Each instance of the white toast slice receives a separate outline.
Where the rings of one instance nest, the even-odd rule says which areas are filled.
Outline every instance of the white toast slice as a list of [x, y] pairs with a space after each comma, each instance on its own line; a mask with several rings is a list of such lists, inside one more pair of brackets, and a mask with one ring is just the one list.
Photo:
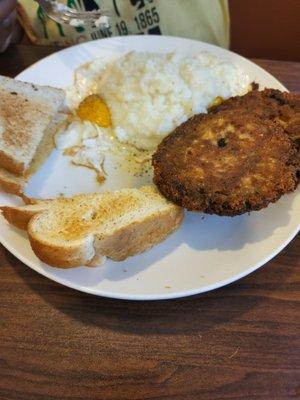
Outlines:
[[78, 195], [71, 198], [62, 198], [38, 201], [34, 204], [17, 207], [10, 207], [4, 206], [0, 208], [7, 221], [22, 229], [27, 229], [31, 246], [36, 255], [44, 262], [50, 265], [62, 268], [67, 268], [91, 264], [94, 260], [105, 256], [118, 261], [142, 252], [165, 239], [172, 232], [178, 228], [183, 218], [183, 210], [164, 198], [155, 187], [146, 186], [140, 189], [125, 189], [114, 192]]
[[64, 99], [64, 91], [60, 89], [44, 86], [40, 86], [1, 76], [0, 77], [0, 166], [10, 172], [17, 174], [24, 174], [35, 156], [38, 147], [44, 136], [46, 130], [51, 121], [60, 109]]
[[34, 174], [48, 157], [53, 149], [54, 147], [54, 136], [59, 129], [65, 124], [67, 120], [67, 114], [58, 113], [53, 119], [48, 126], [45, 131], [44, 136], [39, 145], [36, 151], [36, 153], [25, 174], [24, 175], [20, 175], [10, 172], [5, 169], [0, 167], [0, 188], [6, 192], [20, 196], [23, 196], [27, 184], [30, 176]]

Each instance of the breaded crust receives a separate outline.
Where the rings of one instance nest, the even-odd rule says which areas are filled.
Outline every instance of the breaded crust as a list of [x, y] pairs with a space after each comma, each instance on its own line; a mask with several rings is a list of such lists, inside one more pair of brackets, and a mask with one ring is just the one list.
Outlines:
[[246, 94], [246, 95], [233, 97], [223, 101], [220, 105], [209, 108], [209, 113], [216, 113], [227, 110], [237, 110], [244, 113], [246, 112], [257, 116], [263, 119], [272, 120], [272, 121], [280, 124], [293, 140], [300, 139], [300, 94], [284, 92], [274, 89], [266, 89], [262, 91], [253, 90]]
[[202, 114], [195, 116], [180, 126], [162, 141], [153, 157], [154, 181], [163, 195], [177, 204], [191, 210], [195, 210], [213, 214], [232, 216], [255, 210], [259, 210], [279, 199], [281, 195], [293, 191], [297, 185], [296, 170], [293, 161], [296, 151], [293, 143], [285, 133], [282, 127], [268, 119], [259, 118], [243, 109], [242, 111], [224, 109], [224, 103], [221, 111], [209, 114]]
[[240, 113], [245, 113], [254, 115], [259, 118], [273, 122], [280, 125], [288, 135], [294, 142], [297, 150], [294, 160], [295, 165], [296, 165], [298, 178], [300, 179], [300, 94], [296, 93], [282, 92], [275, 89], [266, 89], [262, 91], [253, 90], [245, 95], [233, 97], [221, 103], [220, 105], [210, 108], [209, 113], [218, 113], [224, 111], [236, 111]]

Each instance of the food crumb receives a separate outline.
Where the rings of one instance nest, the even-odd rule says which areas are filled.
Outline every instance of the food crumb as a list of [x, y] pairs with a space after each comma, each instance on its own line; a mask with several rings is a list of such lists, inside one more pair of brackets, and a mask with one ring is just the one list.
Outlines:
[[172, 286], [165, 285], [166, 290], [167, 289], [170, 289], [171, 287]]
[[228, 358], [230, 359], [236, 356], [239, 350], [239, 346]]
[[218, 146], [221, 148], [225, 147], [227, 144], [225, 138], [220, 138], [218, 141]]

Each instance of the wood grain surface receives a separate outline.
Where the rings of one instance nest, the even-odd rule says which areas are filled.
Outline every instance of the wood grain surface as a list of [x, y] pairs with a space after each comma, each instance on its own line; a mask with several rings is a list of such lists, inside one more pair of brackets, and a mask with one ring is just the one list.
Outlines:
[[[236, 283], [208, 294], [179, 300], [155, 302], [128, 302], [98, 298], [66, 288], [39, 275], [20, 262], [1, 246], [0, 255], [0, 400], [208, 400], [244, 399], [249, 400], [271, 400], [300, 399], [300, 238], [298, 235], [279, 255], [258, 271]], [[19, 46], [0, 56], [0, 73], [12, 76], [55, 49], [26, 46]], [[257, 60], [255, 61], [273, 74], [291, 90], [300, 90], [300, 64], [296, 63]]]

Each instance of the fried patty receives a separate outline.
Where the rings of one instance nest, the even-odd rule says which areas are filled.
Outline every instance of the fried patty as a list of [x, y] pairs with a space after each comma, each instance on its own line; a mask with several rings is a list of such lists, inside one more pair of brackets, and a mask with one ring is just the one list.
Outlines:
[[[281, 195], [293, 191], [297, 186], [296, 169], [294, 164], [296, 150], [293, 141], [289, 139], [282, 126], [268, 117], [258, 117], [259, 113], [267, 114], [268, 110], [262, 110], [258, 104], [256, 113], [248, 112], [249, 102], [247, 106], [242, 105], [237, 106], [237, 102], [244, 103], [244, 99], [235, 100], [224, 102], [209, 114], [200, 114], [193, 117], [179, 127], [162, 141], [153, 157], [154, 181], [163, 195], [177, 204], [190, 210], [195, 210], [213, 214], [232, 216], [255, 210], [259, 210], [279, 199]], [[251, 104], [256, 104], [252, 96], [249, 96]]]
[[281, 125], [287, 134], [294, 140], [300, 139], [300, 94], [284, 92], [274, 89], [266, 89], [262, 91], [254, 90], [243, 96], [236, 96], [224, 101], [219, 105], [210, 108], [209, 113], [216, 113], [227, 110], [236, 110], [240, 112], [255, 115], [260, 118], [270, 120]]
[[275, 89], [266, 89], [262, 91], [258, 91], [258, 85], [253, 85], [254, 89], [245, 95], [233, 97], [210, 109], [208, 113], [218, 113], [227, 110], [250, 114], [262, 119], [272, 121], [280, 125], [295, 144], [297, 151], [293, 162], [296, 164], [298, 177], [300, 180], [300, 94], [296, 93], [282, 92]]

